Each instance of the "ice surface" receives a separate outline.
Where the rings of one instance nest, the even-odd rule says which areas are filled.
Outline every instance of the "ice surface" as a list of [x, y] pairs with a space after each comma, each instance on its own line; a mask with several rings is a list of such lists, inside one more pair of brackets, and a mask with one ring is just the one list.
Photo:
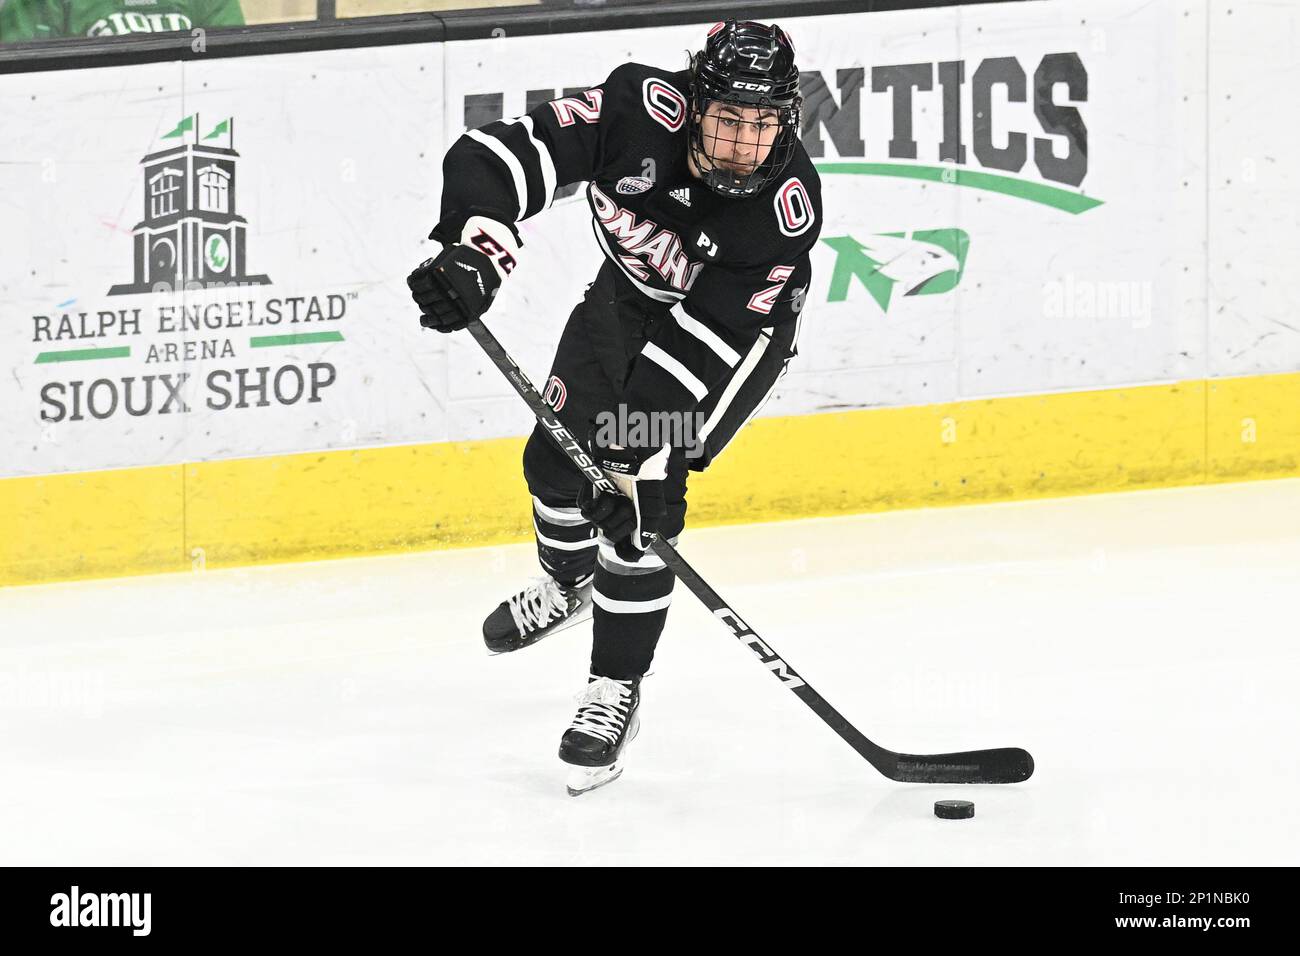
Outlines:
[[[977, 787], [899, 785], [882, 778], [789, 693], [681, 587], [644, 694], [641, 731], [619, 782], [576, 799], [567, 796], [556, 748], [585, 681], [590, 623], [518, 653], [489, 659], [478, 635], [483, 615], [537, 569], [531, 545], [0, 590], [0, 810], [4, 864], [705, 864], [1296, 864], [1300, 827], [1272, 799], [1299, 790], [1300, 481], [1292, 480], [689, 531], [680, 549], [759, 633], [864, 733], [887, 748], [920, 752], [1023, 745], [1036, 756], [1037, 774], [1023, 786]], [[974, 820], [936, 820], [934, 800], [974, 799]]]

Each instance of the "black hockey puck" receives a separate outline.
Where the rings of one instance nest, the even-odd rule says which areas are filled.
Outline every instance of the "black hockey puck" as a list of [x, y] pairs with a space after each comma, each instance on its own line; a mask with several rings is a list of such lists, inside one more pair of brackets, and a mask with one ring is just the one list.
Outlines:
[[974, 802], [962, 800], [940, 800], [935, 802], [934, 807], [935, 816], [944, 819], [961, 819], [974, 818]]

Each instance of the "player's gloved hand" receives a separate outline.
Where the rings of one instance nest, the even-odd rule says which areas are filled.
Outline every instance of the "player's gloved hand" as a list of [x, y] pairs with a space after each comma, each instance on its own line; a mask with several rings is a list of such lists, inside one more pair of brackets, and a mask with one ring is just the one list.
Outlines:
[[593, 461], [605, 471], [619, 490], [619, 495], [603, 493], [586, 481], [579, 494], [578, 506], [583, 516], [597, 526], [605, 537], [614, 544], [617, 555], [625, 561], [634, 562], [649, 548], [666, 515], [664, 489], [670, 446], [666, 445], [659, 449], [631, 449], [601, 444], [594, 432], [588, 443]]
[[484, 217], [476, 216], [467, 220], [461, 242], [448, 245], [439, 255], [422, 262], [407, 279], [413, 298], [421, 310], [420, 325], [446, 333], [465, 328], [472, 319], [478, 318], [488, 310], [504, 278], [515, 267], [518, 244], [510, 228]]
[[469, 246], [453, 243], [437, 256], [424, 261], [408, 277], [408, 286], [421, 311], [420, 325], [444, 333], [466, 328], [470, 320], [480, 317], [488, 308], [499, 287], [500, 282], [486, 255]]

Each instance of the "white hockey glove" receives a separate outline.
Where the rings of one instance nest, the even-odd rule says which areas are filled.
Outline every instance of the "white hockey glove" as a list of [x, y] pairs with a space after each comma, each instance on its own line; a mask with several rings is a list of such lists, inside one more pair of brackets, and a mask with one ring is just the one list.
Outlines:
[[589, 483], [585, 483], [578, 499], [578, 507], [585, 518], [597, 526], [605, 537], [612, 542], [619, 557], [628, 562], [636, 562], [650, 546], [658, 532], [666, 514], [664, 489], [670, 446], [666, 445], [659, 449], [629, 449], [616, 446], [601, 446], [594, 433], [588, 442], [592, 460], [605, 471], [621, 493], [617, 495], [599, 492]]

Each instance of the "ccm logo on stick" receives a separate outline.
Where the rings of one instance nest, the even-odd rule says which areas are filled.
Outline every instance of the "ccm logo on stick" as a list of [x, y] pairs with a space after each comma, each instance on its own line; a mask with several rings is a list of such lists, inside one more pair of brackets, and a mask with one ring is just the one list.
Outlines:
[[715, 616], [730, 628], [736, 636], [746, 643], [764, 665], [774, 672], [777, 677], [791, 689], [805, 686], [805, 682], [782, 660], [729, 608], [725, 607], [714, 611]]

